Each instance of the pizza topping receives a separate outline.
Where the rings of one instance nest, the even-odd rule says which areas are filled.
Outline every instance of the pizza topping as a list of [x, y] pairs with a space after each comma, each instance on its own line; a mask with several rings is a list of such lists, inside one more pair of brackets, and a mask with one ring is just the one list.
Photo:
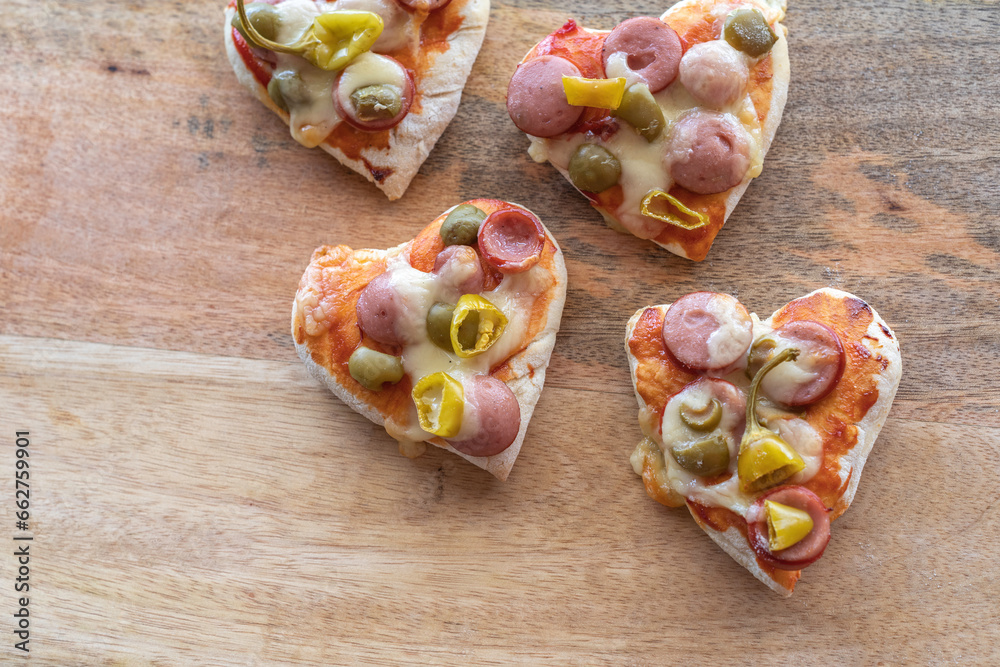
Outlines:
[[412, 9], [430, 12], [440, 8], [447, 4], [452, 0], [396, 0], [401, 4]]
[[487, 216], [480, 227], [478, 234], [479, 248], [488, 262], [504, 274], [518, 273], [527, 271], [538, 263], [545, 243], [545, 234], [540, 222], [534, 215], [524, 210], [507, 209], [497, 211]]
[[477, 241], [479, 229], [486, 216], [485, 212], [470, 204], [463, 204], [454, 208], [446, 217], [442, 224], [439, 232], [445, 246], [460, 245], [471, 245]]
[[466, 438], [464, 433], [460, 433], [448, 443], [457, 450], [471, 456], [493, 456], [507, 449], [515, 440], [520, 428], [520, 407], [516, 397], [505, 383], [494, 377], [487, 375], [478, 375], [467, 385], [465, 421], [469, 424], [475, 426], [471, 435]]
[[471, 246], [448, 246], [438, 254], [435, 260], [434, 271], [441, 279], [443, 286], [453, 289], [462, 294], [473, 294], [481, 292], [485, 285], [485, 277], [478, 253]]
[[680, 466], [693, 474], [704, 477], [716, 476], [728, 470], [730, 459], [730, 454], [728, 441], [724, 435], [718, 433], [696, 442], [678, 444], [670, 448], [670, 452]]
[[581, 77], [563, 75], [562, 82], [567, 102], [571, 105], [615, 110], [621, 104], [627, 82], [624, 77], [609, 79], [589, 79]]
[[459, 300], [454, 310], [450, 327], [450, 338], [455, 354], [462, 358], [474, 357], [488, 350], [501, 336], [508, 322], [506, 316], [488, 300], [476, 294], [465, 294]]
[[681, 228], [691, 230], [706, 226], [709, 222], [708, 216], [685, 206], [681, 201], [668, 193], [661, 190], [653, 190], [643, 198], [640, 209], [643, 215], [662, 221]]
[[625, 76], [631, 84], [640, 81], [645, 82], [653, 94], [667, 87], [676, 78], [682, 53], [682, 45], [676, 32], [660, 20], [652, 17], [636, 17], [620, 23], [606, 38], [603, 49], [603, 61], [607, 75], [611, 77]]
[[567, 59], [555, 56], [545, 55], [520, 64], [509, 82], [507, 93], [507, 110], [514, 124], [523, 132], [538, 137], [552, 137], [569, 130], [579, 119], [583, 112], [583, 107], [571, 105], [567, 100], [562, 81], [562, 76], [581, 77], [580, 69]]
[[436, 372], [421, 379], [412, 389], [412, 398], [417, 409], [420, 426], [426, 432], [445, 438], [452, 437], [458, 434], [462, 426], [465, 403], [463, 385], [446, 372]]
[[827, 326], [813, 321], [801, 320], [790, 322], [754, 343], [749, 360], [749, 367], [761, 365], [783, 349], [794, 346], [801, 352], [796, 360], [777, 369], [762, 382], [762, 388], [765, 394], [772, 399], [788, 406], [803, 406], [817, 401], [828, 395], [835, 387], [844, 369], [845, 359], [844, 350], [836, 333]]
[[723, 35], [726, 41], [734, 48], [754, 58], [762, 56], [769, 51], [777, 40], [777, 37], [761, 12], [756, 9], [739, 9], [729, 14], [724, 24]]
[[368, 52], [361, 55], [340, 74], [334, 96], [338, 110], [349, 124], [363, 131], [379, 131], [393, 128], [406, 116], [412, 103], [414, 86], [409, 72], [396, 60], [388, 56]]
[[798, 349], [786, 348], [777, 354], [761, 368], [752, 382], [746, 410], [746, 430], [741, 441], [737, 466], [738, 477], [745, 492], [754, 493], [781, 483], [802, 470], [805, 466], [803, 459], [780, 435], [762, 426], [757, 419], [756, 401], [761, 382], [770, 371], [785, 361], [794, 360], [798, 355]]
[[387, 345], [400, 345], [403, 339], [396, 327], [396, 323], [405, 307], [401, 296], [394, 288], [391, 273], [385, 272], [373, 279], [362, 291], [356, 305], [356, 312], [358, 323], [363, 333], [378, 342]]
[[[714, 397], [709, 400], [693, 401], [682, 401], [679, 410], [681, 421], [691, 429], [702, 432], [714, 430], [721, 421], [723, 410], [721, 403]], [[707, 400], [707, 396], [702, 398]]]
[[621, 175], [621, 165], [618, 159], [602, 146], [595, 144], [585, 143], [580, 145], [569, 162], [568, 170], [572, 184], [583, 192], [600, 193], [612, 187], [618, 183]]
[[741, 183], [750, 168], [751, 160], [750, 139], [746, 131], [735, 117], [711, 111], [697, 110], [686, 114], [674, 125], [665, 161], [675, 182], [688, 190], [700, 194], [712, 194], [725, 191]]
[[247, 43], [276, 52], [300, 56], [314, 66], [327, 71], [339, 71], [361, 54], [369, 50], [383, 31], [382, 18], [373, 13], [364, 11], [329, 11], [316, 16], [311, 26], [291, 44], [285, 44], [269, 39], [256, 30], [254, 23], [249, 20], [242, 0], [237, 0], [237, 10]]
[[669, 307], [664, 317], [662, 333], [666, 347], [679, 362], [692, 369], [717, 371], [725, 369], [742, 360], [752, 340], [753, 323], [745, 307], [730, 295], [707, 292], [696, 292], [680, 298]]
[[405, 47], [411, 38], [410, 30], [412, 26], [409, 13], [394, 0], [336, 0], [335, 8], [339, 10], [364, 11], [376, 14], [382, 19], [384, 28], [381, 34], [371, 47], [372, 51], [385, 53]]
[[372, 391], [381, 391], [383, 383], [395, 383], [401, 380], [404, 374], [404, 370], [400, 357], [382, 353], [366, 347], [358, 347], [349, 358], [348, 369], [350, 374], [359, 384]]
[[[277, 39], [280, 20], [279, 12], [271, 5], [265, 2], [254, 2], [245, 8], [245, 14], [256, 32], [265, 39], [272, 40]], [[254, 40], [249, 36], [247, 31], [243, 26], [240, 13], [235, 13], [231, 22], [231, 26], [236, 29], [248, 44], [255, 44]]]
[[768, 546], [772, 552], [785, 549], [799, 542], [812, 531], [814, 523], [809, 514], [805, 511], [769, 500], [765, 500], [764, 504], [768, 530]]
[[664, 409], [660, 427], [664, 451], [669, 451], [678, 465], [690, 475], [677, 481], [684, 483], [695, 483], [691, 475], [702, 477], [716, 476], [728, 470], [731, 458], [735, 456], [737, 443], [743, 432], [744, 399], [741, 391], [731, 383], [715, 378], [701, 378], [685, 386], [680, 392], [669, 399]]
[[[799, 570], [811, 564], [821, 557], [830, 539], [830, 528], [829, 511], [815, 493], [801, 486], [785, 486], [771, 491], [763, 495], [751, 506], [746, 515], [748, 530], [747, 538], [759, 561], [774, 568], [784, 570]], [[768, 511], [768, 504], [784, 506], [797, 512], [787, 521], [793, 525], [791, 538], [797, 536], [808, 524], [799, 512], [807, 515], [812, 527], [801, 538], [790, 544], [787, 537], [783, 542], [779, 529], [788, 529], [781, 509]], [[776, 544], [774, 549], [771, 545], [771, 525], [774, 525]]]
[[648, 86], [643, 83], [636, 83], [628, 88], [625, 92], [615, 115], [630, 124], [640, 136], [648, 142], [652, 142], [660, 136], [665, 125], [664, 115], [662, 109], [650, 92]]
[[291, 70], [284, 70], [273, 73], [267, 87], [268, 95], [277, 106], [284, 111], [288, 112], [291, 107], [297, 107], [308, 102], [310, 98], [310, 92], [298, 72]]
[[451, 327], [455, 305], [439, 302], [433, 305], [428, 311], [426, 319], [426, 328], [429, 339], [440, 348], [448, 352], [455, 352], [451, 340]]
[[693, 45], [684, 55], [680, 62], [679, 73], [680, 82], [699, 103], [713, 108], [720, 109], [733, 104], [745, 95], [749, 74], [745, 56], [723, 40], [714, 40]]

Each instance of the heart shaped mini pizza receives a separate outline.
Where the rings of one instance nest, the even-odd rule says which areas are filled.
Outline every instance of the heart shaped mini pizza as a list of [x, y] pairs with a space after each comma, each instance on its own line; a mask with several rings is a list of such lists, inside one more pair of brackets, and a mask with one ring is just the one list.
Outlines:
[[706, 292], [689, 293], [672, 304], [642, 308], [628, 322], [625, 345], [639, 407], [639, 419], [644, 437], [630, 458], [650, 497], [670, 507], [686, 506], [699, 526], [731, 556], [774, 591], [790, 596], [803, 568], [820, 558], [830, 539], [830, 522], [841, 515], [852, 502], [868, 454], [887, 416], [901, 377], [900, 347], [890, 328], [868, 304], [847, 292], [826, 288], [794, 300], [763, 322], [730, 295]]
[[787, 95], [789, 68], [785, 28], [779, 23], [784, 16], [785, 0], [683, 0], [661, 16], [629, 18], [609, 32], [584, 28], [570, 21], [536, 45], [521, 62], [509, 83], [506, 104], [512, 121], [532, 139], [528, 154], [538, 162], [549, 161], [589, 200], [612, 228], [652, 241], [673, 253], [693, 260], [704, 260], [715, 238], [752, 179], [761, 173], [763, 160], [778, 128]]
[[337, 0], [330, 2], [307, 0], [263, 0], [246, 4], [232, 0], [226, 10], [225, 39], [227, 54], [239, 81], [289, 125], [293, 138], [308, 148], [319, 146], [348, 167], [369, 179], [392, 200], [400, 198], [456, 112], [464, 85], [481, 46], [489, 16], [490, 0]]
[[535, 215], [519, 205], [481, 198], [454, 207], [431, 223], [413, 240], [387, 250], [353, 250], [345, 246], [318, 247], [301, 280], [292, 309], [292, 331], [296, 348], [309, 370], [350, 407], [386, 429], [407, 456], [420, 456], [427, 442], [454, 452], [503, 480], [508, 477], [542, 388], [566, 296], [566, 266], [559, 246]]

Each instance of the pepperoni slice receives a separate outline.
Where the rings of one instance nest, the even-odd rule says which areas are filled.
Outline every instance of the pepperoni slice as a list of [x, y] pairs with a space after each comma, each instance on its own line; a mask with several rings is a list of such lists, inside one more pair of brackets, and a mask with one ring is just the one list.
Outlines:
[[750, 166], [750, 143], [746, 131], [732, 115], [699, 110], [684, 115], [674, 126], [664, 159], [675, 182], [689, 191], [700, 194], [712, 194], [726, 191], [742, 182]]
[[458, 441], [448, 440], [449, 444], [457, 450], [471, 456], [492, 456], [500, 453], [508, 448], [516, 438], [520, 428], [520, 408], [515, 396], [505, 383], [489, 375], [478, 375], [465, 385], [465, 398], [478, 423], [478, 429], [472, 437]]
[[372, 280], [362, 291], [356, 305], [356, 313], [359, 325], [363, 333], [380, 343], [388, 345], [402, 345], [402, 339], [396, 330], [396, 323], [404, 309], [403, 301], [392, 285], [390, 273], [383, 273]]
[[745, 307], [730, 295], [708, 292], [695, 292], [682, 297], [672, 303], [665, 314], [662, 330], [663, 339], [670, 353], [682, 364], [693, 370], [708, 371], [721, 370], [733, 365], [744, 357], [753, 339], [751, 319]]
[[492, 213], [483, 222], [478, 233], [478, 246], [488, 263], [503, 273], [518, 273], [528, 270], [538, 263], [545, 241], [545, 233], [540, 221], [533, 215], [520, 209], [507, 209]]
[[446, 5], [452, 0], [396, 0], [402, 5], [410, 9], [426, 11], [433, 11]]
[[682, 54], [682, 45], [676, 32], [657, 18], [649, 17], [636, 17], [622, 22], [607, 35], [603, 49], [603, 60], [606, 71], [611, 61], [613, 70], [622, 65], [616, 64], [612, 60], [623, 60], [626, 68], [634, 72], [646, 82], [651, 92], [655, 93], [665, 88], [676, 79]]
[[716, 108], [722, 108], [735, 102], [744, 95], [749, 75], [747, 64], [743, 55], [723, 40], [715, 40], [694, 45], [686, 52], [680, 62], [679, 72], [680, 82], [699, 103]]
[[828, 395], [836, 385], [842, 375], [845, 364], [845, 354], [838, 336], [830, 327], [814, 321], [802, 320], [787, 323], [775, 331], [772, 336], [779, 341], [779, 348], [794, 347], [801, 351], [796, 361], [786, 362], [777, 367], [762, 380], [761, 387], [769, 397], [788, 406], [803, 406], [817, 401]]
[[434, 267], [434, 273], [438, 274], [446, 284], [454, 287], [462, 294], [477, 294], [483, 291], [485, 283], [485, 277], [478, 253], [471, 246], [457, 245], [445, 247], [436, 257]]
[[545, 55], [520, 64], [509, 82], [507, 92], [507, 110], [514, 124], [523, 132], [538, 137], [552, 137], [569, 130], [583, 114], [584, 107], [570, 105], [567, 101], [561, 76], [581, 76], [580, 70], [569, 60], [557, 56]]
[[[763, 495], [752, 505], [747, 514], [748, 530], [748, 539], [759, 560], [772, 567], [783, 570], [799, 570], [813, 563], [821, 557], [831, 537], [829, 511], [817, 495], [803, 486], [785, 486], [773, 490]], [[813, 522], [813, 528], [809, 534], [799, 542], [786, 549], [774, 552], [770, 552], [768, 540], [768, 529], [764, 504], [765, 499], [808, 512]]]
[[383, 60], [388, 66], [395, 69], [397, 73], [397, 79], [402, 83], [400, 96], [401, 102], [399, 110], [391, 118], [364, 118], [359, 116], [359, 111], [351, 97], [355, 90], [349, 90], [342, 83], [350, 81], [354, 71], [351, 64], [341, 72], [333, 95], [338, 114], [343, 117], [346, 122], [357, 129], [367, 132], [376, 132], [390, 129], [399, 124], [408, 113], [414, 97], [414, 84], [409, 71], [398, 61], [388, 56], [369, 52], [361, 57], [367, 59], [375, 58]]

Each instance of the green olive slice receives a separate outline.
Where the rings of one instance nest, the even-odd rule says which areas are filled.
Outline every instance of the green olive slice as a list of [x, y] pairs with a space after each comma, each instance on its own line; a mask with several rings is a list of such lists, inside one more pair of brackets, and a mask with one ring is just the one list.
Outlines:
[[355, 114], [358, 120], [365, 122], [371, 122], [391, 119], [400, 113], [403, 104], [401, 91], [397, 87], [384, 84], [376, 84], [359, 88], [350, 94], [350, 99], [355, 109]]
[[450, 337], [450, 331], [455, 305], [440, 302], [434, 304], [429, 310], [426, 319], [426, 325], [428, 336], [433, 343], [442, 349], [448, 352], [454, 352]]
[[758, 57], [768, 52], [777, 40], [777, 37], [760, 11], [756, 9], [739, 9], [729, 14], [724, 24], [723, 33], [725, 40], [734, 48], [752, 57]]
[[717, 433], [705, 439], [691, 443], [676, 445], [670, 449], [672, 455], [679, 465], [685, 470], [699, 476], [708, 477], [718, 475], [728, 470], [730, 459], [729, 447], [725, 436]]
[[402, 379], [404, 371], [400, 357], [382, 353], [366, 347], [359, 347], [351, 355], [348, 362], [348, 369], [351, 376], [364, 387], [373, 391], [380, 391], [384, 383], [395, 383]]
[[[271, 5], [265, 2], [254, 2], [245, 6], [247, 17], [254, 29], [263, 37], [269, 40], [276, 41], [281, 20], [279, 12]], [[255, 42], [248, 36], [237, 11], [233, 18], [231, 24], [249, 45], [254, 46]]]
[[307, 103], [311, 97], [308, 89], [298, 72], [291, 70], [282, 70], [274, 73], [267, 87], [267, 92], [276, 105], [288, 113], [292, 107], [297, 107]]
[[665, 125], [664, 115], [660, 106], [650, 92], [648, 86], [643, 83], [637, 83], [628, 88], [623, 97], [621, 104], [614, 114], [627, 122], [648, 142], [654, 141], [661, 133]]
[[717, 399], [713, 398], [703, 405], [694, 405], [686, 401], [682, 401], [679, 411], [682, 422], [695, 431], [706, 432], [714, 430], [719, 424], [723, 415], [723, 409], [721, 404]]
[[621, 173], [621, 166], [619, 160], [606, 149], [596, 144], [582, 144], [576, 151], [570, 160], [568, 167], [571, 182], [582, 192], [601, 193], [618, 183]]
[[481, 224], [487, 215], [484, 211], [470, 204], [463, 204], [456, 207], [448, 215], [443, 222], [439, 232], [445, 246], [458, 245], [471, 245], [476, 242]]

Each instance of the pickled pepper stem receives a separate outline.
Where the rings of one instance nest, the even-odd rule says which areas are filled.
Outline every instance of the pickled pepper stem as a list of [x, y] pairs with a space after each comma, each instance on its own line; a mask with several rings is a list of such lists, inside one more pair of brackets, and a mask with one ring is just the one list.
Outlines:
[[260, 35], [249, 21], [244, 6], [244, 0], [237, 0], [237, 10], [244, 30], [254, 44], [259, 47], [273, 51], [296, 55], [300, 54], [304, 47], [305, 33], [298, 43], [288, 46], [272, 41]]
[[746, 417], [747, 427], [743, 440], [744, 444], [751, 438], [756, 437], [755, 432], [763, 430], [757, 419], [756, 410], [757, 393], [764, 376], [774, 368], [783, 362], [796, 360], [799, 354], [799, 350], [794, 348], [786, 348], [772, 358], [758, 371], [752, 382], [747, 403], [747, 413]]

